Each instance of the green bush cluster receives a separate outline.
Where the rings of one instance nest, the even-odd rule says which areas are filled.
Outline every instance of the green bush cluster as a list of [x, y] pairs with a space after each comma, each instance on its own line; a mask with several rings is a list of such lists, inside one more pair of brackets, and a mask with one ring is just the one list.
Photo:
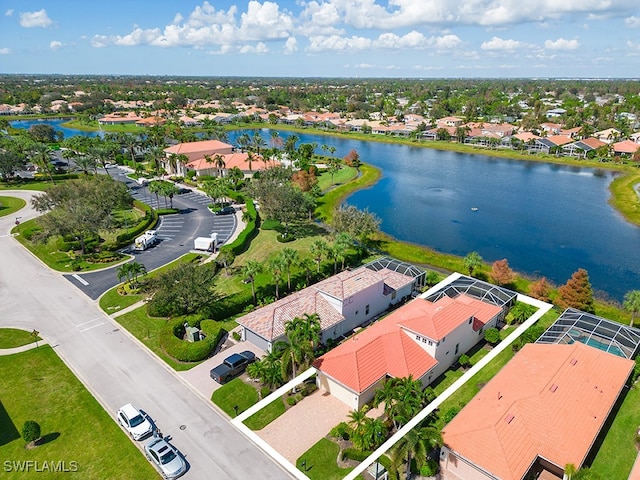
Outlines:
[[261, 229], [264, 230], [278, 230], [282, 227], [279, 221], [272, 219], [265, 219], [261, 224]]
[[87, 262], [95, 264], [104, 263], [110, 263], [118, 260], [122, 258], [122, 255], [116, 252], [106, 251], [101, 252], [89, 254], [83, 257]]
[[245, 204], [248, 220], [246, 227], [238, 236], [235, 241], [221, 248], [221, 249], [230, 249], [235, 255], [239, 255], [247, 250], [251, 240], [258, 234], [259, 221], [259, 217], [252, 200], [248, 198]]
[[29, 420], [24, 423], [22, 430], [22, 436], [25, 442], [29, 443], [33, 442], [37, 440], [41, 437], [41, 429], [40, 425], [36, 422], [31, 420]]
[[350, 436], [351, 429], [346, 422], [342, 422], [337, 425], [333, 427], [329, 433], [330, 437], [337, 439], [348, 440]]
[[208, 358], [222, 338], [228, 332], [216, 322], [212, 320], [193, 321], [187, 322], [190, 326], [195, 326], [200, 328], [206, 337], [198, 342], [190, 342], [183, 340], [186, 330], [184, 325], [185, 318], [170, 320], [160, 332], [160, 343], [165, 352], [172, 357], [179, 361], [188, 362], [197, 362]]
[[438, 463], [434, 460], [432, 459], [428, 459], [426, 463], [424, 464], [420, 470], [420, 475], [424, 477], [430, 477], [435, 476], [438, 471]]
[[354, 460], [360, 462], [364, 461], [372, 452], [368, 451], [360, 451], [354, 448], [347, 448], [342, 451], [342, 459], [349, 459]]
[[147, 205], [134, 199], [134, 207], [145, 212], [145, 216], [142, 221], [126, 233], [119, 235], [116, 240], [117, 245], [114, 247], [117, 248], [127, 245], [149, 228], [155, 225], [158, 220], [158, 216], [157, 212]]

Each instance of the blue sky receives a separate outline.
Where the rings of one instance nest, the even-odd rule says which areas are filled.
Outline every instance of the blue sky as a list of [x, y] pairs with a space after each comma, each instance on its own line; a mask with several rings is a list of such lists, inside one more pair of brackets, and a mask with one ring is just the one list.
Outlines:
[[203, 1], [185, 0], [0, 0], [0, 73], [127, 74], [207, 76], [370, 77], [568, 77], [595, 78], [640, 77], [640, 1], [634, 0], [345, 0]]

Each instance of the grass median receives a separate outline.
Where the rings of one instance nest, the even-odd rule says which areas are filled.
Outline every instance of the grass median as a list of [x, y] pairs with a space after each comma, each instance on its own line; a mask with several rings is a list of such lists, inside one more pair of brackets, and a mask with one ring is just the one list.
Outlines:
[[[28, 470], [23, 462], [34, 461], [42, 469], [45, 464], [77, 469], [77, 478], [142, 479], [157, 479], [157, 473], [123, 431], [57, 356], [50, 346], [41, 347], [13, 355], [0, 357], [0, 432], [0, 457], [6, 472], [8, 460], [11, 471], [7, 478], [14, 480], [34, 478], [35, 467], [33, 463]], [[42, 439], [39, 446], [25, 450], [25, 443], [19, 433], [26, 420], [33, 420], [40, 424], [42, 431]], [[57, 478], [71, 473], [50, 473], [43, 474], [41, 478]]]

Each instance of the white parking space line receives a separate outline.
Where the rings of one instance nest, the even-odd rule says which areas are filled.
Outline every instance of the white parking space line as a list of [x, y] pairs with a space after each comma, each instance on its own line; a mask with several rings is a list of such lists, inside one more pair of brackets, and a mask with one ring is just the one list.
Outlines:
[[78, 275], [77, 274], [73, 274], [72, 277], [74, 278], [83, 285], [85, 286], [89, 285], [89, 282], [88, 282], [82, 278]]

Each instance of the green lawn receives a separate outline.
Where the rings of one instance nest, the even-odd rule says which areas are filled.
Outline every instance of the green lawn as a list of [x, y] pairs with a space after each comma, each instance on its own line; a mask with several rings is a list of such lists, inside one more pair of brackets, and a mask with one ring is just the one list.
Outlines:
[[[49, 346], [43, 346], [38, 349], [0, 358], [0, 457], [3, 461], [37, 461], [42, 466], [43, 462], [65, 462], [68, 468], [75, 461], [78, 469], [77, 478], [90, 479], [106, 478], [113, 479], [157, 479], [158, 474], [124, 432], [64, 364]], [[41, 426], [44, 443], [36, 448], [27, 451], [19, 432], [26, 420], [35, 420]], [[13, 480], [41, 478], [60, 478], [74, 474], [46, 474], [36, 475], [32, 472], [12, 472], [5, 477]]]
[[[235, 378], [214, 391], [211, 398], [212, 402], [224, 411], [228, 415], [232, 418], [246, 410], [258, 402], [259, 398], [258, 392], [256, 388], [245, 383], [239, 378]], [[237, 407], [237, 414], [234, 407]]]
[[0, 217], [10, 215], [16, 212], [21, 209], [26, 205], [26, 201], [20, 198], [5, 196], [0, 196]]
[[18, 347], [42, 340], [40, 337], [33, 337], [29, 331], [10, 328], [0, 328], [0, 349], [6, 349]]
[[346, 183], [353, 179], [357, 176], [357, 170], [352, 167], [344, 166], [335, 173], [332, 180], [330, 173], [326, 172], [322, 173], [318, 178], [318, 186], [320, 190], [324, 192], [329, 189]]
[[[339, 447], [336, 443], [324, 438], [319, 441], [299, 458], [296, 462], [297, 468], [304, 472], [311, 480], [339, 480], [345, 477], [352, 469], [350, 468], [342, 468], [338, 467], [336, 462], [339, 452]], [[304, 460], [306, 462], [305, 466], [301, 465]]]
[[626, 480], [630, 472], [638, 452], [634, 444], [634, 437], [640, 425], [640, 389], [636, 383], [629, 391], [619, 411], [615, 417], [593, 462], [591, 469], [604, 479], [613, 480]]
[[279, 399], [275, 400], [265, 407], [244, 421], [246, 426], [253, 430], [261, 430], [285, 412], [286, 408], [283, 399]]

